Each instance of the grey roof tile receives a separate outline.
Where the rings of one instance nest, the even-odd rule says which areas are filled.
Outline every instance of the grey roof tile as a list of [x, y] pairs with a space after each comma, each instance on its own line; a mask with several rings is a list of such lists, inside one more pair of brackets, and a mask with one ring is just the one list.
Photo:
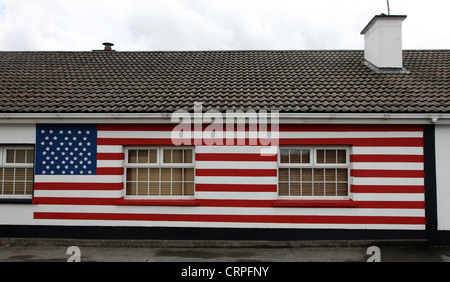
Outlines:
[[404, 64], [407, 74], [376, 74], [362, 64], [363, 51], [355, 50], [335, 51], [209, 51], [187, 52], [0, 52], [0, 112], [6, 113], [15, 112], [100, 112], [132, 113], [172, 112], [178, 109], [192, 110], [194, 102], [203, 102], [203, 109], [232, 110], [240, 109], [277, 110], [281, 112], [336, 113], [422, 113], [427, 112], [450, 113], [450, 85], [449, 80], [450, 50], [404, 50]]

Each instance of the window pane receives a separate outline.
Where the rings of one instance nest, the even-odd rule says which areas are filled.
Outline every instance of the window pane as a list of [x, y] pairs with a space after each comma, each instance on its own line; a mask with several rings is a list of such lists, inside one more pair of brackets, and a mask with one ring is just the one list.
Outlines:
[[346, 150], [338, 150], [337, 153], [337, 163], [347, 163], [346, 158]]
[[325, 163], [325, 151], [323, 150], [317, 150], [317, 163]]
[[137, 194], [136, 183], [137, 182], [127, 182], [126, 189], [126, 194], [129, 195], [135, 195]]
[[149, 163], [149, 151], [147, 150], [138, 150], [137, 153], [137, 162], [140, 163]]
[[148, 195], [148, 182], [143, 182], [139, 181], [138, 183], [137, 181], [137, 185], [138, 193], [137, 194], [141, 196], [145, 196]]
[[189, 181], [194, 182], [194, 169], [192, 168], [185, 168], [184, 171], [184, 179], [185, 181]]
[[182, 181], [183, 179], [183, 170], [180, 168], [172, 168], [172, 181]]
[[324, 151], [326, 152], [325, 158], [325, 162], [328, 163], [336, 163], [336, 156], [337, 150], [328, 150]]
[[337, 183], [337, 196], [347, 196], [348, 194], [348, 184], [346, 183]]
[[192, 159], [193, 151], [189, 149], [190, 150], [184, 150], [184, 163], [192, 163], [193, 161]]
[[189, 195], [194, 195], [194, 183], [192, 182], [184, 182], [184, 195], [191, 196]]
[[170, 196], [171, 194], [171, 182], [161, 182], [161, 195]]
[[30, 150], [30, 149], [26, 151], [26, 163], [34, 163], [34, 150]]
[[290, 163], [301, 163], [301, 150], [293, 149], [291, 149], [290, 152]]
[[320, 183], [314, 183], [314, 196], [324, 196], [324, 183], [322, 182]]
[[172, 163], [172, 150], [164, 150], [163, 156], [164, 154], [163, 161], [165, 163]]
[[291, 181], [290, 186], [290, 195], [293, 196], [298, 196], [302, 195], [300, 193], [300, 189], [301, 185], [300, 182], [296, 182], [292, 183]]
[[330, 183], [329, 182], [325, 183], [325, 190], [326, 196], [336, 196], [336, 183], [334, 182]]
[[16, 195], [25, 195], [25, 182], [21, 182], [23, 181], [19, 182], [15, 182], [15, 186], [14, 193]]
[[149, 195], [152, 196], [159, 196], [160, 192], [160, 183], [158, 182], [149, 182]]
[[278, 186], [279, 191], [278, 191], [280, 196], [289, 196], [289, 183], [279, 183], [279, 188]]
[[312, 188], [312, 183], [308, 183], [302, 182], [302, 196], [311, 196], [313, 195]]
[[172, 195], [175, 196], [181, 196], [183, 191], [182, 192], [183, 186], [183, 182], [172, 182]]
[[159, 182], [160, 176], [160, 169], [158, 168], [150, 168], [149, 171], [149, 181], [154, 181]]
[[33, 187], [33, 183], [27, 182], [25, 186], [26, 190], [26, 195], [32, 195]]
[[13, 195], [14, 191], [14, 182], [10, 181], [5, 181], [3, 187], [3, 194], [6, 195]]
[[162, 168], [161, 171], [161, 181], [171, 181], [171, 169], [169, 168]]
[[280, 162], [283, 163], [289, 163], [289, 150], [287, 149], [283, 149], [281, 150], [280, 151]]
[[347, 169], [337, 169], [337, 181], [342, 182], [342, 181], [347, 182], [348, 180], [348, 173]]
[[300, 169], [291, 168], [290, 171], [290, 181], [293, 182], [299, 182], [301, 181], [300, 174]]
[[149, 169], [147, 168], [138, 168], [137, 171], [138, 171], [137, 176], [137, 181], [146, 181], [150, 180], [148, 178]]
[[302, 150], [301, 149], [302, 159], [302, 163], [310, 163], [310, 150], [304, 150], [306, 149]]
[[172, 163], [183, 163], [183, 150], [172, 150]]
[[14, 168], [4, 168], [4, 174], [3, 178], [4, 180], [8, 180], [13, 181], [14, 179]]
[[137, 163], [137, 150], [128, 150], [128, 163]]
[[287, 168], [280, 168], [279, 171], [279, 181], [289, 181], [289, 169]]
[[312, 169], [302, 169], [302, 181], [305, 182], [305, 181], [310, 182], [312, 181]]
[[314, 182], [323, 182], [324, 180], [324, 169], [314, 169]]
[[128, 168], [127, 171], [127, 181], [136, 181], [137, 179], [137, 169], [135, 168]]
[[6, 163], [15, 163], [15, 150], [9, 149], [11, 150], [6, 150]]

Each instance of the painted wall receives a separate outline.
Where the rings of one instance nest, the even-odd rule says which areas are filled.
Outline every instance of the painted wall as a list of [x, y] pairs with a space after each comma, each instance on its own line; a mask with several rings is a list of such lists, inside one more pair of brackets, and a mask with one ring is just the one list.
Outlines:
[[437, 208], [438, 230], [450, 230], [450, 214], [449, 210], [450, 204], [450, 125], [436, 125], [435, 129], [436, 147], [436, 174], [437, 196]]
[[[98, 137], [97, 150], [99, 159], [97, 163], [100, 173], [90, 178], [79, 176], [76, 181], [64, 176], [57, 178], [41, 175], [35, 175], [34, 204], [26, 205], [0, 204], [0, 224], [67, 225], [98, 226], [166, 226], [189, 227], [221, 227], [337, 229], [384, 229], [425, 230], [425, 211], [423, 165], [423, 126], [410, 125], [280, 125], [280, 145], [345, 145], [351, 148], [350, 195], [357, 206], [344, 207], [340, 206], [307, 206], [281, 207], [274, 204], [278, 199], [277, 188], [277, 177], [257, 173], [253, 176], [233, 177], [242, 167], [272, 171], [277, 169], [277, 158], [259, 158], [261, 146], [195, 146], [196, 156], [196, 188], [195, 195], [197, 202], [195, 206], [131, 204], [124, 203], [124, 147], [130, 145], [171, 145], [171, 125], [158, 126], [143, 124], [139, 125], [98, 125]], [[6, 132], [4, 128], [0, 135]]]

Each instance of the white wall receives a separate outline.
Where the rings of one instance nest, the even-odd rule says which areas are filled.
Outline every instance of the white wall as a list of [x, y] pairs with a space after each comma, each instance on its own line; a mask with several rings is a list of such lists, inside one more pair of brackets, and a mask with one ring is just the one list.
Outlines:
[[450, 230], [450, 125], [436, 125], [435, 129], [436, 139], [436, 168], [437, 194], [438, 230]]
[[29, 144], [35, 144], [35, 124], [0, 124], [0, 144], [22, 144], [20, 143]]

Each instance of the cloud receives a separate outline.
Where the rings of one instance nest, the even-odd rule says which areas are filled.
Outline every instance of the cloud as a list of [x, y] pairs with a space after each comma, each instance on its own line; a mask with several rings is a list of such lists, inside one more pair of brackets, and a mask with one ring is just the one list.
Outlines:
[[[113, 42], [116, 50], [122, 51], [151, 50], [234, 50], [339, 49], [363, 49], [363, 38], [359, 33], [373, 16], [387, 11], [386, 2], [382, 0], [368, 0], [364, 1], [352, 0], [317, 0], [313, 1], [299, 0], [79, 0], [41, 0], [37, 1], [21, 0], [0, 0], [0, 50], [64, 50], [71, 51], [101, 49], [101, 42]], [[450, 5], [447, 0], [430, 0], [426, 2], [415, 0], [391, 0], [391, 13], [407, 14], [408, 18], [404, 23], [404, 48], [449, 48], [450, 39], [444, 35], [449, 24], [445, 14]]]

